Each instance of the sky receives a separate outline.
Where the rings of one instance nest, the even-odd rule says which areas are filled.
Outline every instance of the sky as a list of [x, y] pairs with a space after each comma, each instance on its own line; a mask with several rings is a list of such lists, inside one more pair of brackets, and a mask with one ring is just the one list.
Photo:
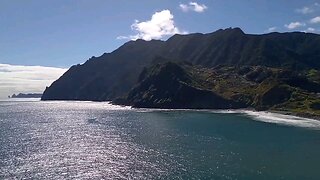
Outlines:
[[[66, 71], [71, 65], [82, 63], [92, 56], [99, 56], [106, 52], [111, 52], [129, 40], [143, 39], [147, 40], [156, 39], [165, 40], [176, 33], [183, 34], [199, 32], [206, 33], [230, 27], [240, 27], [245, 33], [254, 34], [260, 34], [272, 32], [283, 32], [300, 31], [320, 34], [320, 0], [191, 0], [116, 0], [30, 0], [26, 1], [16, 0], [0, 0], [0, 97], [4, 97], [5, 92], [19, 93], [15, 91], [41, 91]], [[37, 80], [33, 88], [34, 79], [25, 79], [32, 87], [25, 88], [14, 78], [9, 79], [13, 83], [8, 90], [6, 82], [12, 75], [11, 69], [18, 68], [24, 67], [35, 73], [45, 74], [47, 79]], [[55, 67], [48, 71], [47, 67]]]
[[3, 99], [13, 94], [24, 93], [42, 93], [46, 86], [50, 85], [53, 81], [60, 77], [67, 69], [61, 68], [48, 67], [38, 66], [24, 66], [16, 65], [0, 64], [0, 99]]

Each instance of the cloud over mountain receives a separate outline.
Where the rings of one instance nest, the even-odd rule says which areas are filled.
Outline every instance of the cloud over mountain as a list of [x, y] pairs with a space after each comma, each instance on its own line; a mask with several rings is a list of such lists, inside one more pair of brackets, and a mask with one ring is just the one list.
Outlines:
[[166, 36], [168, 36], [176, 34], [185, 34], [186, 32], [181, 31], [175, 24], [173, 14], [169, 11], [171, 10], [163, 10], [159, 12], [155, 12], [152, 16], [150, 20], [144, 21], [135, 20], [135, 22], [131, 25], [131, 29], [137, 32], [137, 34], [136, 35], [124, 36], [120, 36], [116, 38], [118, 39], [129, 39], [134, 40], [139, 39], [143, 39], [148, 41], [154, 39], [160, 39]]
[[292, 22], [290, 23], [285, 25], [285, 27], [291, 30], [294, 29], [305, 26], [307, 24], [300, 22]]

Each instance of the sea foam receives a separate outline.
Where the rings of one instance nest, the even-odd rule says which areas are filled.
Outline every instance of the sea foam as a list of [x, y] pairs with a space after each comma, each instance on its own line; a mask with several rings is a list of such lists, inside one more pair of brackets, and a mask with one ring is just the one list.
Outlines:
[[291, 115], [286, 115], [277, 113], [269, 112], [261, 111], [263, 112], [245, 110], [244, 109], [243, 113], [251, 117], [255, 120], [263, 121], [264, 122], [280, 124], [291, 126], [303, 127], [308, 128], [320, 129], [320, 121], [318, 120], [307, 118], [299, 117]]
[[277, 113], [265, 111], [258, 111], [243, 109], [218, 110], [211, 110], [205, 109], [201, 110], [187, 109], [154, 109], [142, 108], [143, 109], [136, 108], [138, 109], [133, 108], [138, 112], [145, 112], [166, 111], [191, 111], [204, 112], [208, 112], [218, 114], [241, 114], [249, 117], [254, 120], [268, 123], [272, 123], [282, 125], [291, 126], [302, 127], [306, 128], [319, 129], [320, 131], [320, 121], [315, 119], [299, 117], [298, 116], [288, 115]]

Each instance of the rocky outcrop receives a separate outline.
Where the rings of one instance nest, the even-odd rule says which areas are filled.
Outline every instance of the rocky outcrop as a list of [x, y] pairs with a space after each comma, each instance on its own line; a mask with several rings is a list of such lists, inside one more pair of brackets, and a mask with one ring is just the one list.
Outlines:
[[[315, 34], [307, 33], [274, 33], [259, 35], [255, 35], [245, 34], [240, 28], [230, 28], [223, 30], [219, 30], [213, 33], [203, 34], [198, 33], [185, 35], [175, 35], [166, 41], [146, 41], [140, 40], [128, 42], [116, 50], [110, 53], [106, 53], [99, 57], [92, 57], [83, 64], [73, 66], [61, 77], [47, 88], [42, 97], [43, 100], [87, 100], [100, 101], [113, 100], [118, 97], [125, 96], [136, 83], [143, 68], [156, 63], [164, 63], [163, 59], [169, 59], [176, 62], [182, 60], [197, 65], [208, 68], [212, 68], [219, 65], [230, 66], [262, 66], [287, 69], [295, 71], [314, 69], [319, 71], [320, 67], [320, 36]], [[246, 76], [247, 79], [258, 83], [269, 77], [269, 72], [257, 69]]]
[[9, 95], [9, 98], [37, 98], [41, 98], [42, 94], [40, 93], [18, 93], [20, 94], [15, 95], [17, 94], [14, 94], [10, 97]]
[[220, 66], [213, 68], [205, 68], [187, 63], [179, 63], [167, 62], [157, 64], [143, 70], [139, 77], [139, 81], [135, 87], [128, 93], [128, 95], [113, 101], [114, 104], [128, 105], [140, 108], [198, 109], [225, 109], [252, 108], [258, 110], [267, 110], [284, 111], [309, 117], [320, 116], [320, 102], [318, 96], [319, 90], [316, 94], [313, 89], [304, 88], [303, 84], [287, 83], [291, 76], [300, 79], [306, 79], [307, 84], [319, 85], [319, 83], [308, 80], [307, 76], [302, 74], [299, 75], [291, 71], [280, 69], [261, 66], [248, 66], [244, 67], [226, 66]]
[[170, 62], [162, 64], [158, 64], [149, 69], [148, 72], [143, 72], [139, 84], [133, 89], [129, 92], [126, 102], [134, 107], [163, 108], [177, 108], [181, 109], [185, 108], [200, 109], [215, 109], [238, 108], [243, 107], [243, 104], [239, 103], [233, 101], [220, 96], [212, 91], [200, 88], [193, 85], [194, 77], [190, 76], [182, 67], [177, 64]]
[[266, 110], [276, 105], [281, 104], [289, 100], [291, 96], [292, 92], [292, 91], [289, 86], [277, 84], [263, 92], [257, 96], [258, 100], [258, 102], [259, 103], [255, 104], [256, 109], [262, 110]]

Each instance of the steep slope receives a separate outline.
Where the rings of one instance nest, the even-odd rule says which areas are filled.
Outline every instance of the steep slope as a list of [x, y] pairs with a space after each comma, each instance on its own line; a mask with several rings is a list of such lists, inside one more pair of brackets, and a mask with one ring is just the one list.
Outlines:
[[300, 68], [320, 67], [320, 51], [320, 36], [315, 34], [297, 32], [291, 33], [273, 33], [261, 35], [256, 35], [244, 34], [242, 30], [238, 28], [233, 29], [219, 30], [215, 32], [207, 34], [176, 35], [168, 39], [161, 54], [165, 57], [172, 59], [183, 59], [192, 63], [209, 67], [213, 67], [217, 65], [261, 65], [273, 67], [283, 67], [299, 69]]
[[[171, 108], [194, 108], [198, 109], [209, 108], [216, 109], [237, 108], [244, 107], [244, 104], [230, 100], [218, 95], [212, 91], [204, 89], [192, 83], [197, 82], [196, 77], [190, 75], [186, 69], [187, 65], [180, 65], [170, 62], [162, 64], [158, 64], [148, 69], [145, 69], [140, 76], [140, 83], [135, 88], [130, 91], [126, 100], [125, 101], [134, 107]], [[187, 67], [192, 68], [192, 65]]]
[[320, 117], [320, 102], [319, 98], [320, 88], [320, 83], [312, 80], [308, 74], [297, 73], [293, 71], [267, 67], [263, 66], [244, 66], [240, 67], [232, 66], [220, 66], [213, 68], [206, 68], [184, 63], [179, 63], [167, 62], [154, 65], [148, 68], [144, 69], [140, 76], [138, 84], [130, 91], [126, 97], [117, 99], [112, 102], [115, 104], [122, 104], [140, 108], [181, 108], [206, 109], [253, 108], [259, 110], [269, 110], [284, 111], [310, 117]]
[[196, 65], [200, 65], [204, 67], [214, 67], [218, 65], [235, 65], [239, 66], [248, 65], [258, 65], [281, 68], [289, 68], [293, 70], [297, 70], [320, 69], [320, 36], [315, 34], [305, 33], [275, 33], [260, 35], [250, 35], [243, 33], [241, 29], [237, 28], [233, 29], [230, 28], [225, 30], [219, 30], [213, 33], [205, 34], [175, 35], [165, 42], [161, 41], [146, 41], [140, 40], [128, 42], [113, 52], [104, 54], [99, 57], [90, 59], [84, 64], [71, 67], [65, 74], [46, 89], [42, 97], [43, 100], [93, 100], [98, 101], [111, 100], [117, 97], [126, 95], [137, 81], [139, 75], [143, 68], [155, 63], [163, 62], [163, 59], [173, 59], [176, 61], [184, 60]]
[[160, 48], [163, 42], [154, 40], [149, 42], [141, 40], [130, 41], [111, 53], [106, 53], [99, 57], [93, 57], [81, 65], [72, 66], [67, 72], [46, 89], [42, 97], [42, 100], [89, 100], [98, 101], [109, 100], [123, 94], [129, 90], [137, 80], [137, 76], [145, 65], [149, 63]]

